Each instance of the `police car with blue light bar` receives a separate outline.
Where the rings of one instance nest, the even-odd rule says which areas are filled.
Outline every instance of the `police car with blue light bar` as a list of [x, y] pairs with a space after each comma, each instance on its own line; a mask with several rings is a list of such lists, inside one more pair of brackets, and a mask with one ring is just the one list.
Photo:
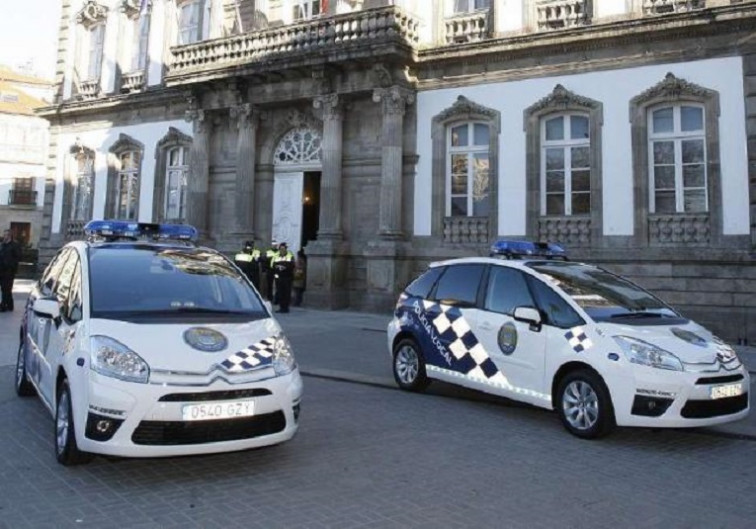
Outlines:
[[267, 305], [241, 271], [223, 255], [211, 249], [197, 246], [197, 230], [192, 226], [114, 221], [92, 221], [85, 226], [86, 241], [70, 242], [57, 253], [30, 294], [22, 320], [15, 383], [19, 396], [38, 394], [55, 419], [55, 454], [61, 464], [85, 463], [94, 454], [143, 457], [172, 456], [229, 451], [271, 445], [288, 440], [296, 433], [303, 385], [290, 345]]
[[670, 427], [708, 426], [742, 419], [749, 413], [749, 373], [730, 346], [633, 282], [593, 265], [569, 261], [562, 245], [517, 241], [499, 241], [491, 246], [491, 257], [460, 258], [432, 264], [401, 293], [388, 332], [388, 347], [397, 384], [405, 390], [421, 391], [433, 378], [555, 410], [566, 430], [580, 438], [596, 438], [607, 434], [617, 426]]

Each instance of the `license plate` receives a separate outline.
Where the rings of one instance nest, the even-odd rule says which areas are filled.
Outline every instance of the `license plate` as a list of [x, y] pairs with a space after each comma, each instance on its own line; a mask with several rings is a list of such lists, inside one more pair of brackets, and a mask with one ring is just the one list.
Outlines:
[[738, 396], [743, 393], [742, 383], [737, 383], [735, 384], [729, 384], [725, 385], [715, 386], [711, 388], [710, 393], [711, 399], [718, 399]]
[[251, 416], [254, 415], [254, 401], [235, 401], [231, 402], [220, 402], [184, 405], [182, 408], [182, 416], [184, 421], [218, 420]]

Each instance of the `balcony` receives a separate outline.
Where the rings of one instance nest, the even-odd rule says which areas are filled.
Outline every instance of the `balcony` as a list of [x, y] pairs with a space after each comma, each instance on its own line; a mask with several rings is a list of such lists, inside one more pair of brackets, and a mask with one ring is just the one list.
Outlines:
[[134, 92], [142, 90], [145, 85], [146, 78], [144, 70], [137, 70], [139, 71], [130, 72], [122, 75], [121, 84], [121, 88], [122, 92]]
[[78, 93], [79, 97], [86, 100], [91, 99], [97, 98], [100, 94], [100, 80], [98, 79], [91, 80], [81, 81], [78, 88], [79, 88]]
[[8, 198], [8, 205], [15, 206], [36, 206], [37, 191], [29, 190], [10, 190]]
[[[173, 60], [166, 77], [167, 85], [175, 85], [215, 77], [223, 77], [221, 70], [228, 69], [228, 75], [266, 71], [280, 71], [285, 68], [310, 67], [317, 63], [328, 63], [358, 59], [375, 62], [377, 56], [411, 51], [418, 42], [418, 21], [398, 7], [389, 6], [329, 17], [323, 17], [292, 25], [190, 44], [172, 48]], [[240, 67], [245, 67], [240, 73]]]
[[490, 36], [490, 32], [491, 26], [489, 12], [488, 10], [460, 14], [446, 20], [445, 25], [445, 38], [447, 44], [463, 43], [479, 41]]
[[84, 231], [84, 227], [88, 221], [73, 220], [69, 220], [66, 224], [65, 231], [65, 240], [66, 242], [78, 240], [83, 240], [85, 237]]
[[643, 11], [645, 15], [660, 15], [672, 13], [682, 13], [705, 8], [705, 0], [644, 0], [643, 5]]
[[443, 236], [445, 244], [458, 244], [467, 245], [474, 244], [476, 245], [489, 243], [489, 221], [488, 217], [475, 217], [453, 216], [444, 218]]
[[536, 3], [538, 30], [562, 29], [586, 25], [589, 23], [591, 15], [590, 0], [547, 0]]

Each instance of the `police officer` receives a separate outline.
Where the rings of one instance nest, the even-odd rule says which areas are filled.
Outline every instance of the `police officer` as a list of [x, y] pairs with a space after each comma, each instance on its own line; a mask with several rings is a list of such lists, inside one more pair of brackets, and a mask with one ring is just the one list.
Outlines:
[[278, 250], [278, 244], [275, 239], [272, 239], [270, 248], [265, 252], [265, 256], [261, 260], [261, 270], [265, 283], [262, 294], [273, 303], [276, 303], [273, 296], [274, 292], [274, 278], [275, 274], [272, 265], [272, 261]]
[[9, 311], [13, 311], [14, 307], [12, 292], [13, 284], [21, 256], [21, 246], [14, 240], [13, 233], [9, 230], [5, 230], [3, 234], [3, 238], [0, 244], [0, 288], [2, 295], [2, 299], [0, 303], [0, 312]]
[[295, 263], [294, 255], [289, 251], [285, 242], [280, 243], [278, 251], [272, 260], [272, 268], [274, 269], [275, 277], [277, 302], [280, 308], [277, 312], [284, 313], [288, 313], [291, 299], [292, 282]]
[[255, 288], [259, 291], [260, 287], [260, 266], [261, 252], [255, 248], [255, 242], [250, 240], [246, 241], [243, 249], [235, 255], [234, 259], [235, 263], [244, 273], [253, 284]]

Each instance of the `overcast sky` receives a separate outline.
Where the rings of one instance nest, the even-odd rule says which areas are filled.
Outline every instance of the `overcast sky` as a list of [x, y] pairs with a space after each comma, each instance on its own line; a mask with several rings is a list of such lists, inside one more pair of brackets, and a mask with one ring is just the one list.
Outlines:
[[0, 63], [14, 68], [31, 60], [34, 64], [34, 69], [37, 74], [53, 80], [56, 57], [57, 35], [61, 10], [61, 0], [0, 0], [1, 4], [6, 4], [0, 17]]

